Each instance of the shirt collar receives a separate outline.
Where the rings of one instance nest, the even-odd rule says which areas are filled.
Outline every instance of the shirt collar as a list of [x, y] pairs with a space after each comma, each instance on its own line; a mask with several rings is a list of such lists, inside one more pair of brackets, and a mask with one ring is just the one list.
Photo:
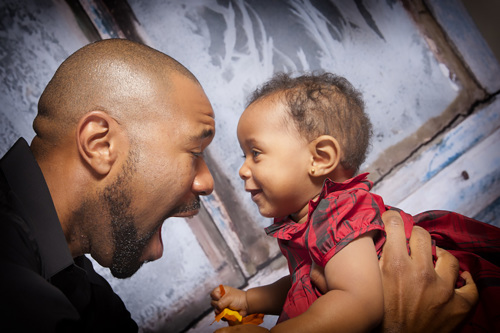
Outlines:
[[372, 188], [373, 184], [367, 177], [370, 173], [364, 173], [342, 182], [334, 182], [328, 178], [324, 181], [321, 192], [317, 198], [309, 201], [308, 216], [306, 223], [300, 224], [295, 222], [288, 216], [280, 218], [275, 218], [273, 224], [265, 229], [267, 234], [274, 237], [284, 239], [291, 239], [293, 234], [300, 232], [307, 227], [310, 217], [320, 202], [326, 197], [332, 193], [340, 191], [343, 191], [355, 188], [360, 189], [364, 189], [368, 191]]
[[373, 185], [373, 183], [367, 179], [368, 173], [363, 173], [358, 175], [343, 182], [334, 182], [328, 178], [324, 181], [322, 189], [318, 198], [314, 200], [309, 200], [309, 208], [308, 215], [310, 216], [322, 199], [334, 192], [340, 191], [344, 191], [355, 188], [359, 189], [360, 188], [365, 190], [370, 191]]
[[48, 188], [42, 173], [26, 141], [21, 137], [0, 161], [0, 166], [14, 195], [17, 200], [16, 204], [19, 212], [29, 226], [38, 246], [42, 264], [42, 276], [47, 279], [74, 263], [60, 223]]

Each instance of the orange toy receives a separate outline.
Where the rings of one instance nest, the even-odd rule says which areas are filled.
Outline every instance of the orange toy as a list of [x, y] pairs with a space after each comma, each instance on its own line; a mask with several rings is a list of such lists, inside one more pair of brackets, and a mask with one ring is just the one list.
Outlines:
[[[213, 324], [215, 321], [219, 322], [223, 318], [228, 322], [230, 326], [236, 325], [249, 324], [260, 325], [263, 321], [264, 314], [253, 314], [243, 317], [236, 311], [226, 308], [225, 309], [215, 316], [215, 320], [211, 323]], [[225, 292], [223, 285], [219, 285], [221, 293], [221, 297], [224, 296]]]

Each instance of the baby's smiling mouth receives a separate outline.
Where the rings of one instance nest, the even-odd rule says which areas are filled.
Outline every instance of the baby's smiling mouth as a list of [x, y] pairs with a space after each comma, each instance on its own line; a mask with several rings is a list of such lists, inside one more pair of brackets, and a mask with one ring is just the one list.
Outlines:
[[251, 194], [252, 200], [256, 200], [255, 199], [260, 193], [262, 193], [262, 190], [258, 189], [253, 189], [255, 190], [245, 190]]

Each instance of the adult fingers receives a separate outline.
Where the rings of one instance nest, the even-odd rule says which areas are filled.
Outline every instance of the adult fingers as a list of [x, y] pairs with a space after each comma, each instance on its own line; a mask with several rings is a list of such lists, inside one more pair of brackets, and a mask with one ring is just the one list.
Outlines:
[[420, 267], [425, 268], [428, 270], [433, 269], [432, 252], [432, 242], [430, 234], [427, 231], [420, 227], [414, 226], [412, 230], [412, 233], [409, 241], [409, 245], [411, 250], [411, 257], [414, 262]]
[[402, 247], [406, 247], [406, 239], [404, 227], [404, 223], [398, 211], [388, 210], [382, 214], [382, 218], [385, 228], [387, 236], [387, 239], [384, 245], [384, 252], [388, 249], [392, 254], [392, 249], [395, 248], [397, 252], [393, 254], [399, 254], [399, 249]]
[[386, 240], [384, 244], [380, 262], [381, 267], [384, 267], [386, 263], [393, 268], [389, 268], [389, 272], [402, 264], [402, 261], [409, 259], [406, 248], [406, 239], [404, 227], [404, 223], [398, 211], [388, 210], [382, 214], [382, 219], [384, 223], [386, 234]]
[[454, 288], [458, 276], [459, 268], [459, 263], [457, 259], [449, 252], [438, 247], [436, 247], [436, 251], [437, 259], [435, 265], [435, 271], [446, 284], [450, 288]]
[[467, 313], [478, 301], [479, 297], [477, 287], [473, 280], [472, 275], [466, 271], [461, 274], [461, 277], [465, 279], [466, 284], [460, 288], [456, 290], [456, 294], [463, 298], [468, 304], [470, 308], [465, 308], [463, 313]]

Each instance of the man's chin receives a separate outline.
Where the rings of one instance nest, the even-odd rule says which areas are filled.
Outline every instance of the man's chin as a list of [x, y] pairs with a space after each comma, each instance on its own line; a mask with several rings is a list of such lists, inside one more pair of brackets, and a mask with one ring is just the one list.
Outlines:
[[199, 212], [201, 205], [199, 198], [192, 202], [177, 209], [172, 212], [170, 216], [175, 217], [180, 217], [182, 218], [191, 217], [195, 215]]
[[113, 267], [115, 266], [110, 267], [110, 271], [113, 276], [114, 277], [120, 279], [125, 279], [130, 277], [136, 273], [142, 266], [144, 264], [142, 261], [139, 265], [135, 265], [134, 267], [121, 268]]
[[199, 209], [194, 210], [181, 212], [175, 213], [177, 214], [171, 215], [174, 217], [187, 218], [192, 217], [198, 214], [199, 213]]

